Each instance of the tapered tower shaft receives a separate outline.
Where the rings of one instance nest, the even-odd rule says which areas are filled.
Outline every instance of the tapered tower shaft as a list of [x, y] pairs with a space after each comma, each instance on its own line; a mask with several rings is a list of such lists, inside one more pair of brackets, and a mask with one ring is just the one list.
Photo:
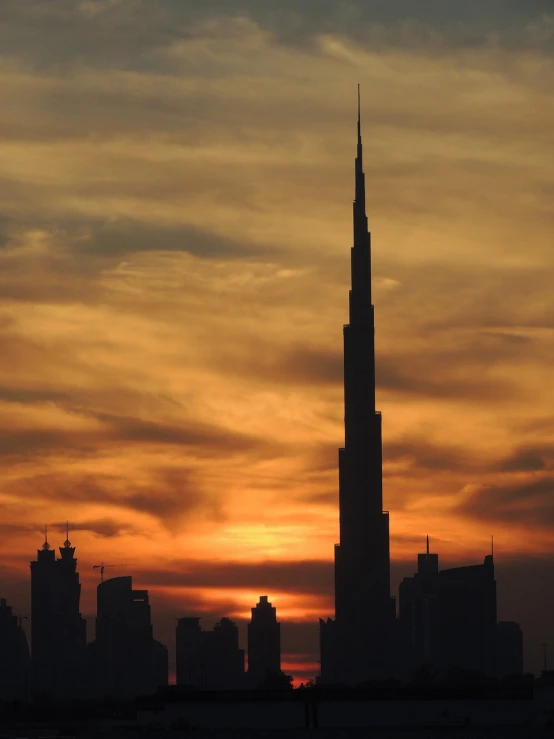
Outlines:
[[382, 665], [387, 656], [378, 653], [386, 641], [383, 637], [393, 618], [393, 605], [390, 598], [389, 513], [383, 512], [381, 416], [375, 408], [375, 334], [371, 287], [371, 241], [366, 213], [360, 109], [358, 92], [358, 134], [355, 164], [355, 197], [353, 205], [353, 245], [351, 251], [351, 288], [349, 296], [349, 322], [344, 328], [344, 368], [345, 446], [339, 450], [339, 482], [340, 544], [335, 547], [335, 599], [336, 623], [344, 656], [344, 670], [358, 671], [354, 664], [357, 654]]

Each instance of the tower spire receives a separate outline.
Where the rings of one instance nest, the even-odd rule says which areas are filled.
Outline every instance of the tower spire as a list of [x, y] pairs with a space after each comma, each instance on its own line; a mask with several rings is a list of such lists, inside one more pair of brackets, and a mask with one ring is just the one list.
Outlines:
[[[351, 250], [351, 287], [349, 295], [349, 323], [343, 327], [344, 349], [344, 413], [345, 445], [339, 451], [339, 524], [340, 542], [335, 547], [335, 626], [323, 625], [321, 633], [322, 655], [322, 676], [327, 673], [331, 682], [357, 683], [390, 675], [394, 623], [390, 592], [389, 517], [383, 509], [382, 438], [381, 415], [375, 408], [375, 326], [371, 290], [371, 240], [366, 213], [365, 178], [362, 161], [361, 96], [358, 83], [357, 96], [357, 147], [355, 163], [355, 196], [353, 204], [353, 242]], [[335, 654], [331, 661], [326, 654]]]
[[[361, 174], [363, 165], [362, 146], [361, 119], [361, 98], [360, 85], [358, 82], [357, 91], [357, 169]], [[365, 213], [365, 191], [359, 193], [357, 190], [356, 195], [356, 199], [363, 199], [363, 207]]]
[[48, 541], [48, 530], [47, 525], [46, 523], [44, 529], [45, 535], [45, 539], [43, 545], [43, 550], [48, 550], [50, 549], [50, 545]]
[[361, 146], [361, 101], [360, 86], [359, 82], [357, 87], [358, 95], [358, 114], [357, 121], [358, 141], [358, 145]]

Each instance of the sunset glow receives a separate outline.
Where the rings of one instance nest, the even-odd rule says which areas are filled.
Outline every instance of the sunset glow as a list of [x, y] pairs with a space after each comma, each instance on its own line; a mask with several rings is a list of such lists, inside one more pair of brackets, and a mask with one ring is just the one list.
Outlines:
[[[42, 544], [46, 523], [52, 545], [61, 546], [68, 519], [83, 584], [82, 613], [94, 615], [99, 562], [119, 565], [152, 595], [155, 628], [172, 653], [175, 616], [202, 615], [207, 627], [226, 614], [243, 624], [261, 593], [269, 593], [283, 627], [284, 668], [303, 681], [317, 672], [317, 619], [332, 614], [332, 556], [338, 533], [337, 450], [343, 443], [342, 326], [347, 320], [357, 81], [362, 84], [368, 214], [374, 249], [378, 406], [383, 414], [385, 507], [390, 511], [394, 587], [401, 575], [411, 574], [427, 533], [444, 562], [482, 562], [494, 533], [500, 581], [509, 582], [498, 605], [529, 630], [528, 669], [554, 628], [554, 602], [548, 601], [538, 616], [541, 593], [552, 585], [554, 541], [554, 382], [553, 214], [554, 14], [532, 14], [508, 29], [483, 27], [482, 38], [467, 44], [462, 25], [424, 18], [412, 22], [403, 11], [394, 19], [364, 14], [327, 20], [319, 3], [307, 3], [294, 33], [295, 3], [282, 1], [283, 17], [234, 1], [208, 17], [185, 1], [156, 14], [156, 4], [134, 0], [16, 0], [0, 11], [2, 37], [0, 169], [0, 588], [17, 612], [28, 612], [29, 561]], [[55, 28], [63, 21], [74, 42], [60, 45]], [[525, 574], [524, 562], [543, 580]]]

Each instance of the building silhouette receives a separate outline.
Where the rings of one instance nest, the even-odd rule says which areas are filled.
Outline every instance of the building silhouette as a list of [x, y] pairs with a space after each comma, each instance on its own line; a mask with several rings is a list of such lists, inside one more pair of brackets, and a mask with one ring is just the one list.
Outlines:
[[166, 647], [154, 639], [151, 618], [151, 612], [147, 590], [133, 590], [131, 575], [104, 580], [97, 587], [96, 638], [91, 647], [91, 662], [93, 691], [99, 697], [131, 698], [152, 693], [168, 683], [168, 655]]
[[237, 626], [231, 619], [224, 617], [216, 623], [212, 631], [202, 630], [199, 617], [184, 617], [177, 620], [176, 637], [176, 680], [178, 685], [211, 690], [239, 689], [245, 687], [244, 650], [239, 648], [239, 635]]
[[440, 616], [438, 582], [439, 563], [437, 554], [430, 553], [429, 540], [427, 536], [427, 545], [425, 554], [418, 554], [418, 568], [414, 576], [404, 578], [399, 587], [399, 637], [402, 641], [404, 675], [408, 677], [423, 665], [428, 665], [438, 670], [440, 659]]
[[515, 622], [498, 622], [496, 625], [496, 676], [500, 679], [517, 677], [521, 677], [524, 671], [523, 664], [523, 634], [520, 625]]
[[262, 595], [257, 605], [251, 609], [251, 620], [247, 625], [248, 645], [248, 675], [250, 684], [253, 688], [264, 682], [268, 677], [281, 675], [281, 659], [280, 624], [277, 620], [276, 609], [268, 600], [268, 596]]
[[395, 602], [390, 593], [389, 514], [383, 510], [381, 414], [376, 410], [374, 318], [371, 289], [371, 242], [365, 209], [365, 179], [363, 168], [359, 91], [358, 93], [357, 154], [355, 162], [355, 197], [353, 207], [353, 246], [351, 250], [351, 288], [349, 296], [349, 324], [344, 327], [344, 371], [345, 447], [339, 450], [339, 495], [340, 543], [335, 546], [335, 619], [320, 620], [321, 681], [325, 683], [356, 683], [389, 677], [397, 670], [395, 648]]
[[30, 663], [30, 655], [26, 636], [21, 624], [21, 620], [15, 615], [3, 597], [0, 601], [0, 701], [13, 700], [28, 700], [28, 674]]
[[37, 560], [30, 562], [31, 574], [31, 641], [33, 684], [34, 693], [60, 699], [66, 699], [78, 696], [82, 692], [86, 647], [86, 623], [80, 612], [80, 601], [81, 589], [75, 553], [67, 534], [63, 547], [59, 549], [60, 557], [56, 558], [55, 550], [51, 548], [46, 534], [43, 546], [37, 553]]
[[496, 602], [496, 587], [493, 558], [492, 554], [485, 557], [483, 564], [460, 567], [440, 571], [438, 576], [440, 621], [440, 665], [443, 670], [456, 669], [482, 673], [489, 676], [495, 676], [495, 644], [497, 615]]
[[[493, 555], [487, 555], [482, 564], [439, 570], [438, 555], [429, 553], [429, 542], [427, 539], [427, 552], [418, 556], [418, 569], [413, 577], [404, 578], [399, 588], [399, 624], [403, 642], [406, 674], [415, 673], [425, 664], [444, 676], [451, 670], [469, 673], [478, 673], [491, 677], [496, 675], [496, 665], [498, 634], [496, 619], [496, 590]], [[501, 636], [507, 632], [501, 630]]]
[[203, 638], [200, 622], [200, 617], [184, 617], [177, 619], [176, 636], [176, 681], [177, 685], [201, 688], [204, 684], [204, 671], [202, 666], [205, 662]]

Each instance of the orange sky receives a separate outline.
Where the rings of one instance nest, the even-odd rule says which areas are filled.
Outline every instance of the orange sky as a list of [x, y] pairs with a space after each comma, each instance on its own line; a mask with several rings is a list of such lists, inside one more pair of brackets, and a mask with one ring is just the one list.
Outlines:
[[554, 573], [547, 565], [554, 550], [554, 383], [553, 212], [554, 16], [532, 1], [523, 17], [475, 15], [471, 23], [425, 5], [420, 18], [410, 18], [404, 2], [368, 17], [360, 0], [335, 19], [325, 4], [307, 3], [301, 14], [283, 0], [279, 17], [233, 0], [207, 16], [187, 2], [150, 4], [135, 0], [6, 0], [0, 13], [2, 107], [0, 113], [0, 590], [18, 610], [28, 609], [28, 567], [48, 522], [52, 544], [62, 544], [64, 520], [70, 520], [84, 585], [83, 612], [92, 615], [98, 562], [130, 563], [123, 571], [152, 593], [159, 636], [169, 641], [174, 615], [205, 613], [205, 627], [224, 614], [244, 620], [261, 593], [268, 593], [283, 621], [286, 662], [299, 676], [316, 670], [317, 618], [332, 611], [330, 560], [337, 535], [337, 449], [342, 443], [342, 324], [347, 321], [356, 83], [362, 84], [368, 211], [373, 247], [379, 409], [383, 412], [385, 504], [390, 511], [394, 581], [410, 570], [427, 533], [445, 563], [481, 561], [495, 533], [501, 618], [520, 618], [527, 630], [530, 665], [554, 627], [554, 607], [540, 600]]

